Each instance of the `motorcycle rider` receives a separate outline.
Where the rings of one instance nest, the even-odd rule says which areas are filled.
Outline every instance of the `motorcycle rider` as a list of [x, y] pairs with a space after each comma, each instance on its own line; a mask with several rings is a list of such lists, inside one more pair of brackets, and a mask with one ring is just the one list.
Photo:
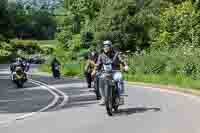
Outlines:
[[[120, 104], [124, 104], [124, 100], [122, 96], [124, 92], [124, 86], [122, 73], [120, 72], [121, 66], [121, 65], [123, 66], [125, 71], [128, 71], [128, 66], [123, 60], [119, 53], [120, 52], [115, 51], [112, 46], [112, 42], [108, 40], [103, 42], [103, 52], [99, 57], [96, 65], [95, 70], [92, 74], [93, 76], [96, 72], [96, 70], [101, 70], [103, 69], [103, 65], [106, 61], [107, 59], [111, 59], [113, 63], [112, 66], [114, 71], [115, 70], [119, 70], [119, 71], [114, 73], [113, 78], [114, 80], [118, 82], [118, 87], [120, 95]], [[105, 91], [103, 86], [101, 85], [100, 89], [101, 97], [102, 97], [99, 104], [102, 105], [106, 104], [105, 103]], [[102, 79], [104, 78], [102, 74], [101, 79]], [[103, 82], [100, 83], [102, 84]]]
[[93, 79], [92, 75], [91, 75], [94, 69], [97, 62], [98, 57], [98, 53], [94, 50], [89, 54], [86, 64], [85, 69], [85, 75], [88, 86], [88, 88], [91, 88], [92, 87], [91, 84], [93, 80]]
[[52, 60], [51, 65], [51, 67], [53, 75], [53, 77], [57, 77], [56, 74], [57, 76], [57, 72], [56, 67], [61, 65], [59, 61], [58, 61], [56, 57]]
[[[11, 77], [14, 82], [14, 76], [16, 73], [16, 71], [20, 71], [21, 70], [25, 75], [24, 69], [25, 71], [25, 67], [21, 58], [16, 58], [15, 62], [14, 62], [10, 65]], [[27, 81], [27, 76], [26, 79]]]
[[21, 58], [16, 58], [15, 62], [13, 62], [10, 66], [10, 70], [12, 74], [16, 69], [16, 67], [22, 67], [20, 68], [24, 69], [24, 65]]

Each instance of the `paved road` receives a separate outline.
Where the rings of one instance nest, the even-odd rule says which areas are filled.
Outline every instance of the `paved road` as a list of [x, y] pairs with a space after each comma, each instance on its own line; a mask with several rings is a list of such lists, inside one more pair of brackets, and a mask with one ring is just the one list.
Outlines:
[[26, 84], [24, 89], [18, 89], [7, 79], [8, 75], [6, 73], [7, 65], [0, 65], [0, 133], [123, 133], [121, 132], [130, 133], [200, 133], [200, 97], [191, 97], [175, 94], [165, 93], [157, 90], [144, 88], [140, 86], [126, 85], [128, 96], [126, 99], [126, 105], [122, 106], [119, 112], [113, 117], [108, 117], [105, 111], [104, 107], [98, 106], [95, 96], [86, 86], [83, 81], [77, 79], [64, 78], [60, 80], [55, 80], [47, 76], [32, 75], [31, 77], [33, 80]]

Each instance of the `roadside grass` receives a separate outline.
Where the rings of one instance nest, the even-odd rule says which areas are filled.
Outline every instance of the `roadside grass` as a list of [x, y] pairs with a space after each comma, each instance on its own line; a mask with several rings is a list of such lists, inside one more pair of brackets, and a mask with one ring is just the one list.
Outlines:
[[[83, 70], [84, 65], [83, 63], [77, 64], [79, 63], [70, 63], [62, 65], [61, 70], [62, 75], [65, 76], [77, 76], [81, 78], [85, 77], [84, 76], [84, 74], [82, 70]], [[51, 73], [51, 69], [50, 64], [45, 64], [41, 66], [40, 69], [42, 71], [46, 72]]]
[[152, 75], [138, 74], [136, 73], [135, 75], [125, 74], [125, 79], [128, 81], [137, 82], [150, 83], [164, 85], [171, 85], [184, 88], [189, 88], [197, 90], [200, 90], [200, 80], [195, 80], [191, 78], [184, 75], [172, 75], [168, 74], [156, 75]]
[[[161, 85], [174, 86], [182, 88], [191, 88], [192, 90], [199, 91], [200, 93], [200, 66], [198, 63], [199, 61], [200, 49], [197, 49], [191, 53], [192, 52], [185, 53], [183, 49], [181, 48], [179, 49], [174, 49], [170, 51], [166, 49], [158, 51], [159, 50], [154, 50], [149, 53], [147, 53], [131, 55], [128, 58], [128, 64], [130, 65], [130, 69], [129, 73], [124, 73], [125, 80], [133, 82], [137, 82], [157, 84]], [[63, 63], [61, 71], [63, 76], [77, 76], [83, 78], [84, 76], [84, 61], [77, 62], [79, 61], [70, 62], [71, 58], [73, 54], [77, 57], [76, 58], [80, 59], [80, 57], [76, 56], [78, 55], [73, 53], [67, 54], [68, 53], [62, 54], [66, 51], [59, 51], [56, 53]], [[40, 70], [50, 72], [50, 68], [46, 65], [43, 65], [42, 69]], [[81, 50], [80, 51], [75, 53], [82, 53]], [[193, 50], [192, 48], [191, 51]]]
[[[184, 75], [177, 75], [163, 74], [159, 75], [153, 74], [149, 74], [147, 75], [138, 73], [134, 74], [130, 74], [126, 73], [124, 74], [124, 78], [126, 81], [135, 82], [147, 83], [165, 85], [176, 86], [182, 88], [190, 88], [194, 90], [199, 90], [200, 92], [200, 80], [195, 80], [191, 78]], [[83, 69], [84, 65], [83, 63], [70, 63], [63, 66], [61, 71], [63, 76], [76, 76], [82, 78], [84, 78], [84, 73]], [[41, 66], [41, 71], [49, 72], [50, 73], [51, 71], [50, 66], [46, 64]]]
[[56, 40], [41, 40], [36, 42], [42, 47], [48, 47], [55, 48], [59, 42]]

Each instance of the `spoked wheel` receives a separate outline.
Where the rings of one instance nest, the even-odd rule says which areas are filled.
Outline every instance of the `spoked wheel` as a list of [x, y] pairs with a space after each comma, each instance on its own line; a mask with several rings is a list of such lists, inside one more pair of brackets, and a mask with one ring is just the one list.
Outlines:
[[113, 110], [112, 99], [111, 98], [107, 98], [106, 101], [106, 107], [107, 113], [109, 116], [113, 116], [113, 113], [112, 108]]
[[116, 97], [113, 99], [114, 103], [113, 107], [115, 112], [118, 112], [119, 102], [120, 102], [119, 99], [120, 101], [119, 97]]
[[112, 91], [112, 87], [110, 87], [108, 83], [105, 85], [105, 89], [107, 93], [106, 98], [106, 107], [107, 113], [109, 116], [113, 116], [113, 100]]

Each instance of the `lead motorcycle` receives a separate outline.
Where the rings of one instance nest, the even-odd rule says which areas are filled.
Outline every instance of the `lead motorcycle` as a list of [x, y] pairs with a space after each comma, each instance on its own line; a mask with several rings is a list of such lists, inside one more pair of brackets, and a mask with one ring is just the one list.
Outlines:
[[27, 75], [23, 70], [21, 67], [16, 67], [16, 71], [12, 73], [12, 81], [16, 84], [18, 88], [23, 88], [24, 83], [27, 81]]
[[118, 110], [119, 105], [120, 107], [120, 93], [117, 91], [119, 90], [118, 87], [118, 82], [113, 79], [114, 73], [116, 72], [120, 72], [117, 70], [113, 70], [112, 66], [112, 62], [113, 61], [109, 60], [104, 64], [103, 65], [104, 70], [103, 73], [102, 72], [104, 78], [103, 79], [103, 86], [105, 90], [105, 104], [106, 110], [108, 115], [111, 116], [113, 115], [114, 111], [117, 112]]

